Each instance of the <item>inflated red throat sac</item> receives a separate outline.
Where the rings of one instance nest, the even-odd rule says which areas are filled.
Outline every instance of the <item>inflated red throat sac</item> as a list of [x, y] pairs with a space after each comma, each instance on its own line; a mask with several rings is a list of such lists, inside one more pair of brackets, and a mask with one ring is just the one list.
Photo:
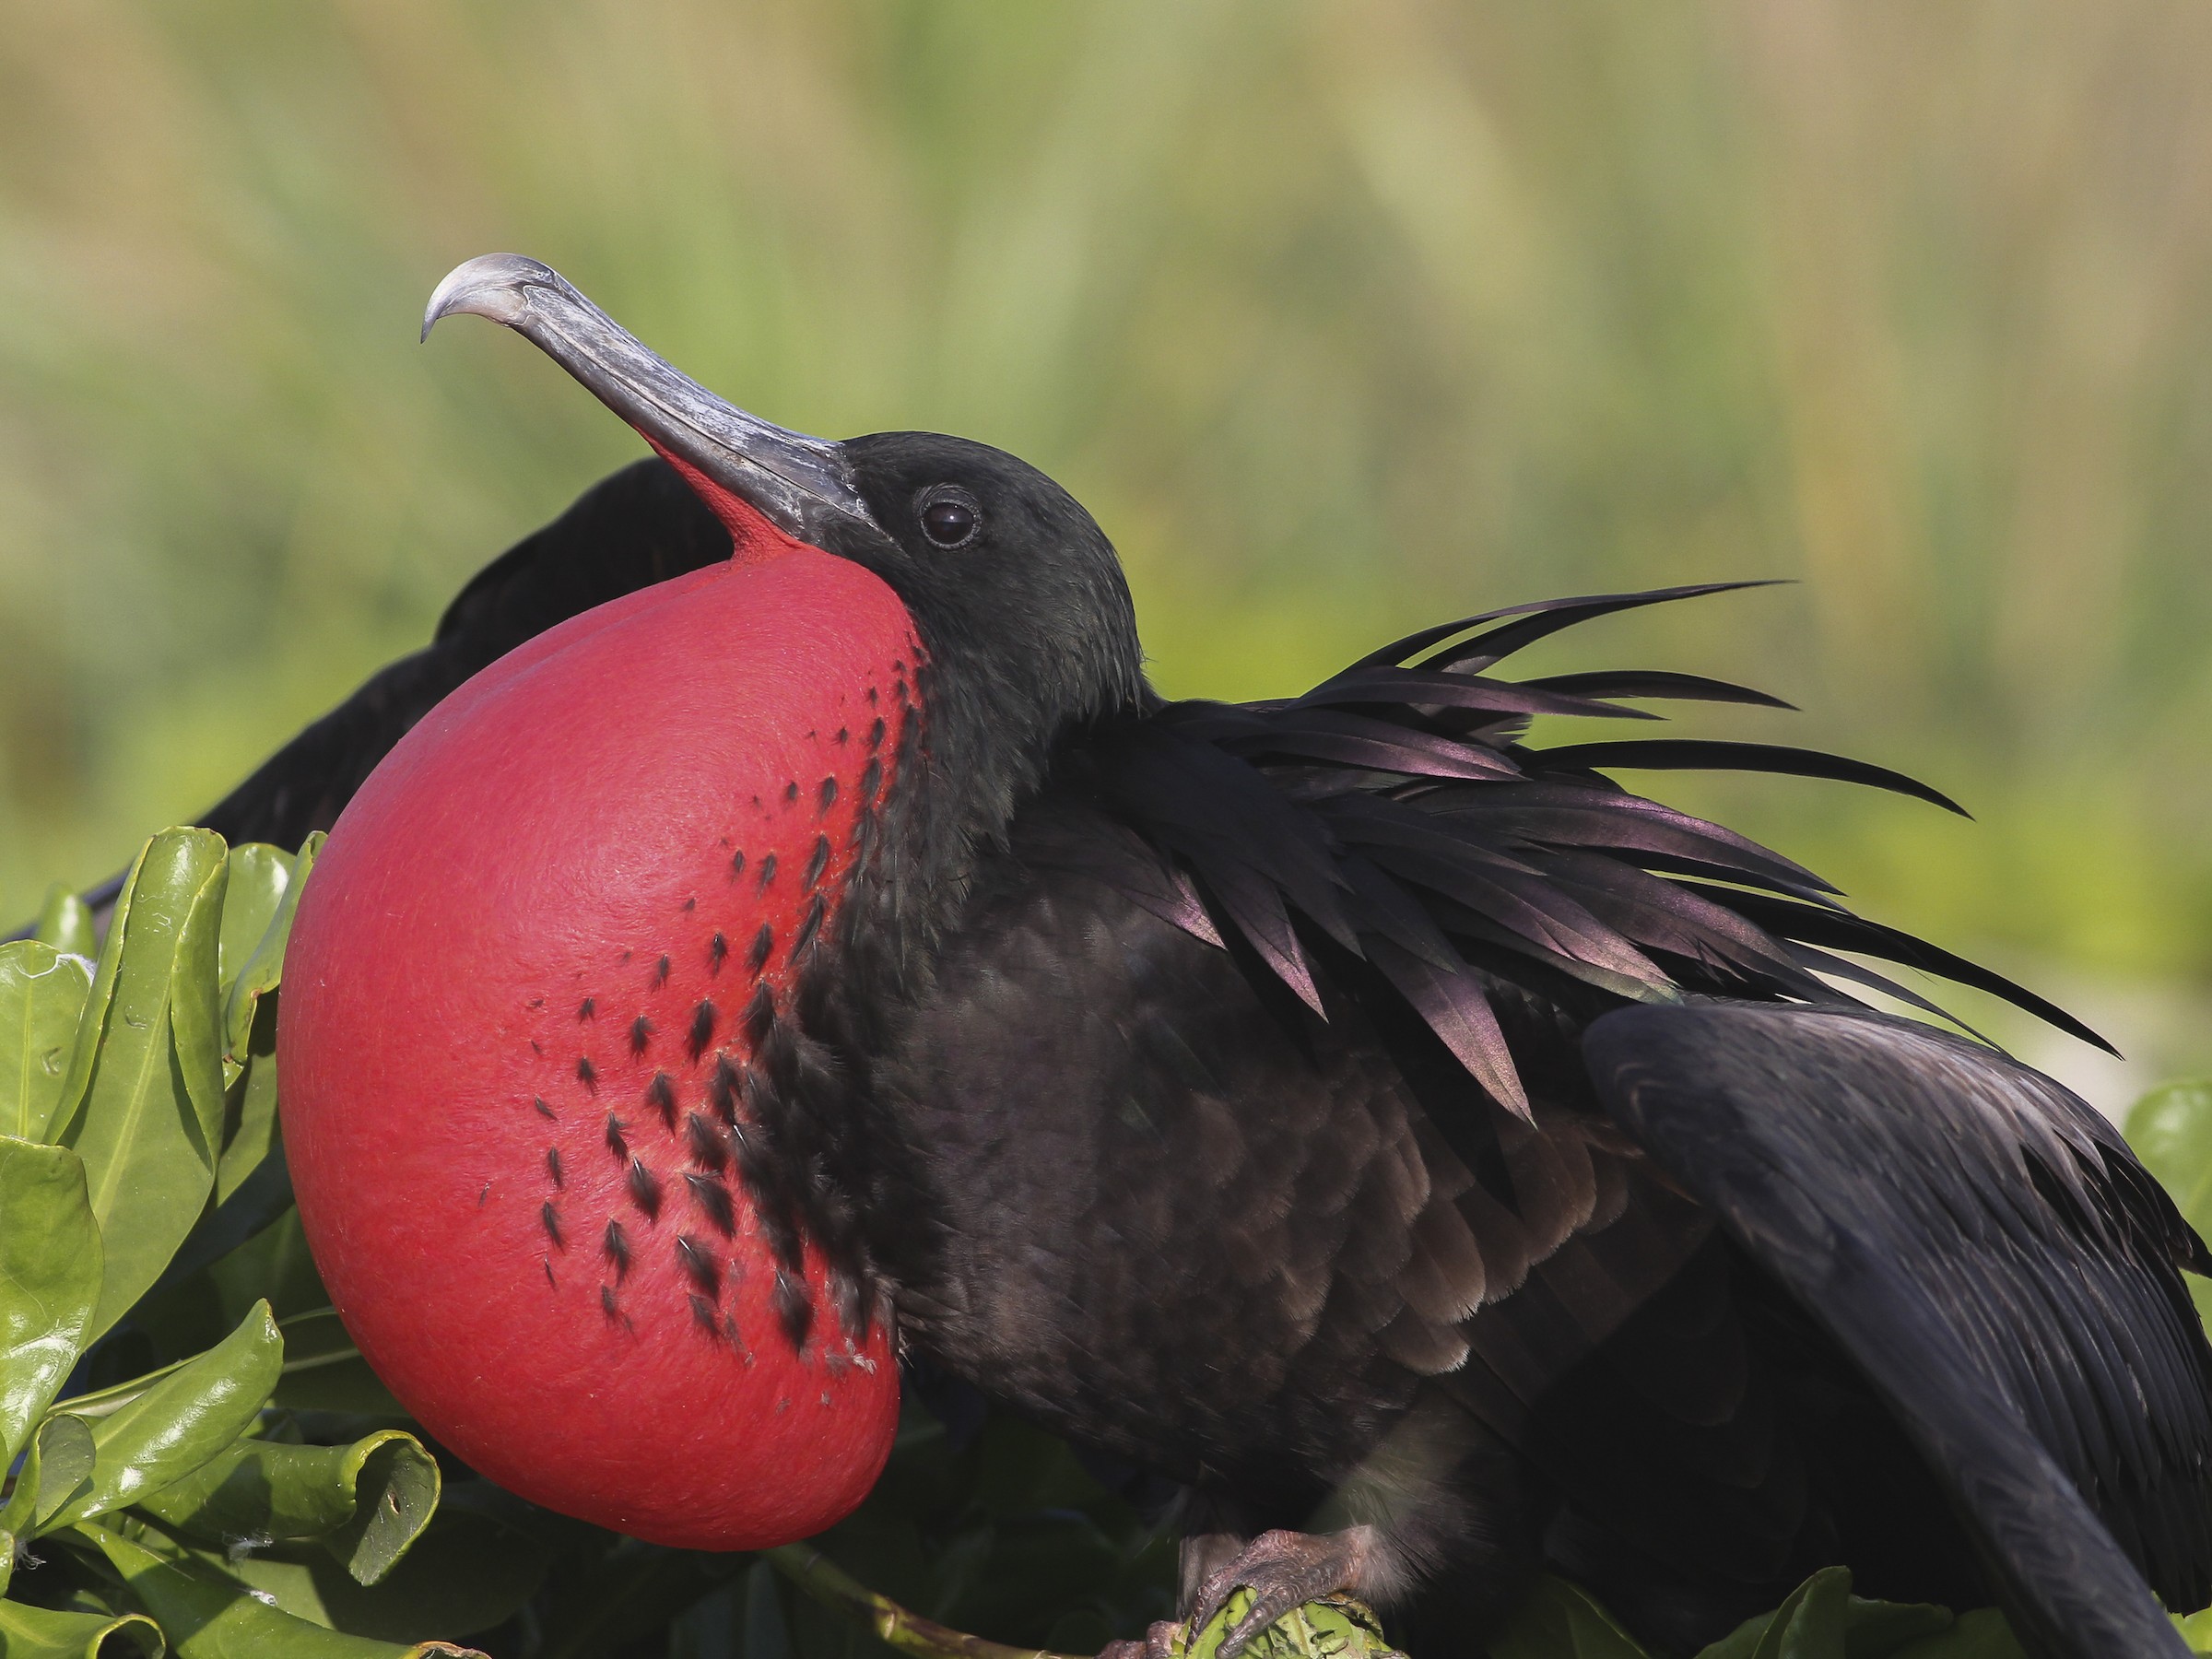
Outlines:
[[710, 479], [694, 480], [735, 532], [740, 559], [645, 589], [573, 618], [488, 667], [431, 712], [378, 768], [335, 826], [301, 904], [288, 950], [278, 1048], [284, 1135], [304, 1230], [334, 1302], [372, 1368], [432, 1435], [485, 1475], [532, 1501], [660, 1544], [711, 1549], [755, 1548], [809, 1535], [849, 1512], [880, 1473], [897, 1423], [898, 1381], [888, 1318], [871, 1309], [857, 1330], [840, 1316], [812, 1244], [795, 1272], [779, 1259], [739, 1174], [753, 1042], [836, 914], [864, 821], [889, 790], [919, 648], [908, 612], [879, 579], [788, 534]]

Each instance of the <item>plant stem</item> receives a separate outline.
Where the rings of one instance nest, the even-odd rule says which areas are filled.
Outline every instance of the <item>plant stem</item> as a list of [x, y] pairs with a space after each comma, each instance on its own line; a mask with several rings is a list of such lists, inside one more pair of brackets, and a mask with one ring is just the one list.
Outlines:
[[922, 1617], [863, 1585], [807, 1544], [795, 1544], [765, 1550], [761, 1555], [778, 1572], [821, 1605], [867, 1627], [884, 1643], [916, 1659], [1072, 1659], [1048, 1651], [1013, 1647], [971, 1636]]

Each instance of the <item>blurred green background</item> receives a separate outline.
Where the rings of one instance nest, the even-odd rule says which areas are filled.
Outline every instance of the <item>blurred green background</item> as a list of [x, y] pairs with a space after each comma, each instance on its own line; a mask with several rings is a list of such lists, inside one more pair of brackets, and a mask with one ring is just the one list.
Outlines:
[[1700, 731], [1825, 744], [1916, 771], [1969, 803], [1978, 824], [1830, 784], [1631, 779], [1770, 838], [1838, 878], [1872, 912], [2031, 977], [2122, 1041], [2129, 1067], [2002, 1026], [2109, 1106], [2212, 1053], [2212, 12], [2199, 0], [1712, 0], [1711, 4], [1054, 0], [0, 0], [0, 902], [28, 913], [48, 881], [104, 876], [153, 828], [192, 814], [380, 662], [418, 642], [465, 574], [641, 446], [531, 349], [487, 326], [414, 334], [436, 277], [466, 255], [511, 248], [548, 259], [683, 367], [771, 418], [826, 434], [918, 426], [980, 436], [1042, 464], [1090, 504], [1125, 555], [1163, 688], [1245, 697], [1293, 690], [1390, 634], [1452, 613], [1568, 591], [1775, 574], [1802, 585], [1598, 625], [1540, 660], [1691, 668], [1749, 678], [1806, 705], [1803, 716], [1694, 714]]

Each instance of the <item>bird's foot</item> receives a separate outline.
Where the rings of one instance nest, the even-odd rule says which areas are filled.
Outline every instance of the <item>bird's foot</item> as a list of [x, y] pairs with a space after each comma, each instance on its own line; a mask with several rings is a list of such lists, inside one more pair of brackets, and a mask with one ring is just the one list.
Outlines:
[[1173, 1659], [1187, 1632], [1194, 1636], [1204, 1630], [1240, 1588], [1251, 1592], [1251, 1606], [1223, 1638], [1217, 1659], [1235, 1659], [1256, 1635], [1305, 1602], [1338, 1594], [1358, 1594], [1373, 1541], [1371, 1528], [1357, 1526], [1321, 1535], [1277, 1530], [1261, 1535], [1201, 1583], [1184, 1622], [1154, 1622], [1143, 1641], [1121, 1641], [1107, 1645], [1099, 1659]]

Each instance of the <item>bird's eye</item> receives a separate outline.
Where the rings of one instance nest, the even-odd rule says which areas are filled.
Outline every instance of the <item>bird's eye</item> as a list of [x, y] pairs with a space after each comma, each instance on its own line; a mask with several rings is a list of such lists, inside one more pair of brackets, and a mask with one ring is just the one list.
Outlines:
[[964, 490], [942, 485], [929, 492], [922, 503], [920, 516], [924, 534], [938, 547], [951, 549], [966, 545], [974, 538], [980, 526], [980, 511], [974, 500]]

